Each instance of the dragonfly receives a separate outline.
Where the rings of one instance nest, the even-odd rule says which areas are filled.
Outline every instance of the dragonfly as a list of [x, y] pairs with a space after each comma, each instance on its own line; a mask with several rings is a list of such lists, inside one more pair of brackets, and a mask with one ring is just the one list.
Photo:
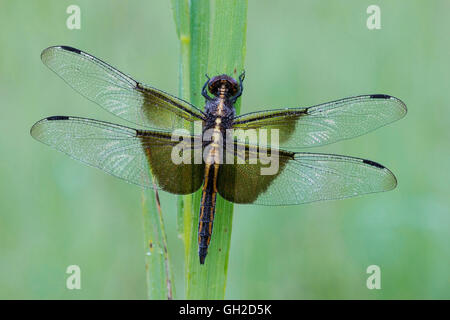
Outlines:
[[[40, 56], [43, 62], [77, 92], [115, 115], [144, 129], [133, 128], [97, 120], [72, 116], [51, 116], [36, 122], [31, 129], [31, 136], [77, 160], [144, 188], [154, 188], [178, 195], [190, 194], [202, 188], [198, 230], [198, 252], [200, 264], [204, 265], [212, 235], [217, 194], [232, 203], [275, 206], [294, 205], [324, 200], [340, 199], [395, 189], [397, 179], [390, 170], [375, 161], [342, 155], [301, 152], [303, 148], [316, 147], [359, 136], [402, 118], [407, 112], [406, 106], [400, 99], [384, 94], [361, 95], [307, 107], [298, 107], [261, 111], [240, 115], [236, 115], [235, 104], [243, 92], [244, 72], [237, 80], [225, 74], [207, 78], [201, 92], [206, 102], [203, 110], [175, 96], [137, 81], [101, 60], [81, 50], [66, 46], [53, 46], [44, 50]], [[246, 136], [229, 136], [229, 130], [251, 131], [258, 136], [267, 131], [275, 143], [261, 143], [257, 145]], [[270, 174], [262, 174], [269, 164], [262, 162], [263, 155], [276, 155], [277, 169]], [[174, 161], [174, 154], [179, 155], [183, 154], [182, 161]], [[174, 139], [174, 131], [182, 132]], [[209, 140], [203, 137], [209, 131]], [[202, 154], [200, 161], [195, 156]]]

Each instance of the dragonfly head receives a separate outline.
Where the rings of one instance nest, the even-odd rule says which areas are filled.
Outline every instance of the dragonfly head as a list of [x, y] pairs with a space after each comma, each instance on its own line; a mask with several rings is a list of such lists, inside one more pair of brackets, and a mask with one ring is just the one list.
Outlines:
[[209, 80], [208, 85], [208, 91], [212, 94], [217, 97], [221, 96], [228, 97], [233, 97], [238, 93], [239, 89], [239, 85], [237, 81], [233, 78], [225, 74], [219, 75], [214, 77]]

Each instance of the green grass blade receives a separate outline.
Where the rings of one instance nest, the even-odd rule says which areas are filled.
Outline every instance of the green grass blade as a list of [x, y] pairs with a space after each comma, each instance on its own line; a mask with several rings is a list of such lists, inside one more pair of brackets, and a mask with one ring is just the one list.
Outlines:
[[144, 228], [145, 250], [145, 264], [147, 288], [147, 295], [149, 299], [173, 299], [174, 294], [173, 283], [173, 275], [170, 267], [169, 256], [167, 248], [167, 240], [165, 232], [163, 219], [157, 190], [142, 191], [143, 222]]
[[[179, 96], [186, 101], [190, 101], [190, 51], [191, 40], [190, 31], [190, 15], [189, 0], [171, 0], [177, 35], [180, 43], [180, 51], [179, 74], [180, 78], [179, 83]], [[185, 234], [190, 232], [185, 229], [185, 219], [189, 219], [190, 213], [190, 206], [192, 195], [187, 196], [178, 196], [177, 203], [177, 227], [178, 237], [182, 239], [186, 247], [186, 239]]]
[[[173, 0], [175, 22], [176, 20], [177, 30], [181, 45], [181, 83], [180, 88], [190, 88], [189, 94], [184, 90], [183, 98], [187, 99], [197, 106], [204, 106], [204, 99], [200, 94], [202, 85], [206, 81], [205, 72], [212, 76], [225, 73], [236, 78], [243, 70], [245, 53], [247, 0], [218, 0], [211, 2], [207, 0], [194, 0], [190, 2], [189, 10], [186, 10], [186, 2], [179, 0]], [[198, 217], [201, 196], [201, 192], [197, 192], [193, 195], [184, 197], [183, 202], [179, 202], [179, 223], [183, 220], [182, 236], [185, 247], [185, 287], [187, 299], [223, 299], [225, 295], [233, 215], [233, 204], [226, 201], [218, 196], [216, 204], [216, 215], [213, 234], [205, 265], [199, 265], [197, 237]], [[189, 48], [183, 46], [182, 35], [187, 35], [187, 27], [189, 23], [189, 34], [186, 38], [190, 40]], [[190, 83], [186, 85], [187, 77], [185, 72], [190, 72]], [[182, 64], [189, 59], [189, 68]], [[240, 107], [238, 103], [235, 109], [239, 112]]]

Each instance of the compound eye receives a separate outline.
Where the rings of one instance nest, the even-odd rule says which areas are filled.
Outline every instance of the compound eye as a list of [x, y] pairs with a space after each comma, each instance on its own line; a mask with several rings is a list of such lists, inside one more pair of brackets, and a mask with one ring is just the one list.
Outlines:
[[216, 95], [217, 95], [218, 89], [217, 82], [213, 82], [208, 85], [208, 89], [211, 94]]
[[234, 95], [238, 92], [239, 86], [238, 88], [238, 83], [232, 78], [226, 75], [221, 75], [214, 77], [210, 80], [208, 85], [208, 89], [210, 93], [218, 97], [220, 90], [218, 90], [224, 86], [226, 89], [227, 95], [233, 96]]
[[239, 87], [237, 83], [229, 83], [229, 89], [231, 96], [233, 96], [237, 94], [239, 90]]

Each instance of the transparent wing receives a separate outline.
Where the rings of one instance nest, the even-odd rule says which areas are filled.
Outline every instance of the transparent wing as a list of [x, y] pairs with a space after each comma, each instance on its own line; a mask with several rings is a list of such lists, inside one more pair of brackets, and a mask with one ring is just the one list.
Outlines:
[[[291, 149], [320, 146], [355, 137], [362, 135], [401, 118], [407, 113], [406, 105], [400, 100], [394, 97], [386, 95], [364, 95], [339, 100], [306, 108], [289, 108], [245, 114], [236, 118], [233, 127], [237, 129], [254, 129], [258, 132], [262, 129], [268, 130], [268, 142], [272, 141], [271, 129], [278, 129], [279, 135], [279, 147]], [[246, 143], [243, 140], [239, 142]]]
[[[221, 166], [218, 179], [218, 191], [226, 200], [237, 203], [250, 203], [264, 205], [292, 205], [324, 200], [341, 199], [371, 193], [392, 190], [397, 184], [395, 176], [388, 169], [373, 161], [358, 158], [335, 155], [306, 153], [296, 153], [279, 150], [278, 171], [272, 175], [261, 175], [261, 168], [269, 165], [251, 164], [247, 161], [243, 164], [225, 164]], [[253, 152], [260, 152], [261, 148], [252, 150], [247, 147], [245, 159], [249, 159], [249, 155]], [[235, 154], [236, 158], [244, 158], [242, 154]]]
[[[184, 164], [176, 165], [171, 159], [171, 155], [174, 145], [180, 145], [180, 141], [171, 141], [171, 133], [159, 131], [137, 130], [105, 122], [75, 117], [56, 116], [44, 119], [36, 123], [31, 130], [31, 135], [36, 139], [66, 154], [75, 159], [132, 183], [145, 187], [153, 188], [153, 181], [160, 189], [177, 194], [189, 194], [199, 189], [203, 181], [203, 164]], [[196, 145], [185, 138], [186, 148], [191, 148]]]
[[203, 120], [204, 116], [202, 112], [187, 102], [154, 88], [141, 84], [102, 61], [80, 50], [65, 46], [56, 46], [45, 49], [41, 55], [42, 62], [46, 65], [74, 89], [82, 95], [114, 114], [128, 121], [144, 126], [169, 130], [180, 128], [191, 130], [193, 121]]

